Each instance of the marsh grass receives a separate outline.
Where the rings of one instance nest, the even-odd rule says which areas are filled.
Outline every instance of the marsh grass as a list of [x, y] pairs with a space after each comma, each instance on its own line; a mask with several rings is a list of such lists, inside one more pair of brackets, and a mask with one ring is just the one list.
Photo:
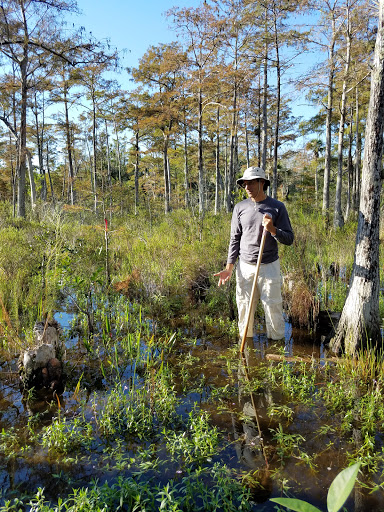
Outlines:
[[[80, 332], [90, 336], [101, 329], [98, 323], [104, 321], [98, 316], [112, 296], [117, 295], [132, 303], [139, 302], [158, 324], [171, 323], [177, 324], [181, 316], [192, 324], [198, 321], [218, 333], [229, 329], [231, 333], [236, 330], [233, 282], [224, 290], [218, 289], [213, 274], [225, 265], [230, 227], [230, 214], [196, 216], [185, 210], [177, 210], [166, 216], [142, 217], [133, 216], [115, 217], [110, 221], [109, 240], [109, 254], [105, 250], [105, 232], [103, 219], [94, 218], [71, 212], [58, 209], [41, 215], [40, 222], [27, 220], [6, 226], [0, 221], [0, 268], [4, 278], [0, 280], [0, 297], [4, 304], [3, 326], [6, 322], [6, 314], [15, 329], [32, 327], [35, 320], [52, 315], [62, 301], [76, 313]], [[353, 259], [355, 223], [350, 223], [342, 231], [325, 230], [321, 216], [298, 210], [289, 204], [291, 217], [296, 239], [292, 247], [280, 246], [280, 255], [283, 274], [294, 280], [298, 286], [294, 293], [286, 295], [286, 305], [291, 318], [299, 324], [313, 327], [319, 308], [340, 309], [346, 294], [346, 285]], [[335, 279], [330, 273], [331, 266], [343, 269], [343, 277]], [[109, 270], [109, 281], [106, 274], [106, 264]], [[187, 310], [190, 318], [184, 317]], [[190, 314], [196, 309], [197, 315]]]
[[[351, 447], [345, 458], [362, 461], [368, 472], [381, 471], [382, 463], [375, 438], [384, 423], [382, 400], [383, 364], [379, 356], [367, 351], [357, 360], [320, 365], [260, 362], [247, 381], [239, 363], [238, 348], [211, 350], [214, 340], [236, 340], [237, 328], [233, 312], [233, 283], [225, 289], [218, 289], [213, 274], [224, 266], [229, 234], [230, 215], [191, 217], [188, 211], [177, 211], [165, 216], [112, 218], [108, 260], [111, 282], [107, 280], [103, 221], [87, 214], [80, 217], [75, 212], [41, 216], [41, 221], [6, 222], [0, 217], [0, 267], [6, 279], [0, 279], [1, 335], [4, 348], [12, 355], [32, 340], [32, 328], [36, 319], [45, 318], [65, 306], [73, 313], [73, 323], [67, 334], [78, 336], [77, 347], [67, 352], [69, 363], [65, 406], [43, 422], [30, 416], [25, 437], [19, 431], [5, 430], [0, 442], [9, 456], [18, 461], [23, 451], [40, 445], [64, 465], [67, 479], [62, 498], [55, 504], [47, 489], [2, 505], [1, 511], [28, 508], [39, 510], [114, 510], [123, 505], [128, 509], [153, 510], [247, 510], [253, 506], [247, 486], [242, 485], [237, 471], [215, 462], [230, 443], [201, 406], [216, 404], [218, 414], [230, 415], [234, 422], [244, 419], [240, 394], [267, 396], [263, 429], [274, 455], [275, 468], [293, 458], [315, 471], [316, 457], [313, 441], [327, 439], [329, 451], [337, 436], [346, 436]], [[301, 285], [295, 300], [299, 309], [292, 314], [303, 325], [314, 323], [318, 308], [340, 309], [353, 257], [354, 224], [337, 233], [324, 228], [321, 219], [309, 213], [290, 211], [296, 237], [294, 247], [281, 247], [282, 271]], [[89, 468], [97, 461], [107, 476], [87, 486], [69, 466], [82, 459]], [[294, 431], [295, 420], [303, 410], [318, 428], [308, 435]], [[291, 484], [276, 470], [279, 488]], [[283, 403], [274, 403], [273, 391], [283, 395]], [[330, 271], [331, 264], [343, 271], [336, 277]], [[115, 474], [124, 470], [121, 480]]]
[[[384, 372], [382, 353], [372, 350], [362, 350], [357, 358], [341, 358], [334, 362], [322, 366], [306, 363], [289, 364], [285, 362], [269, 365], [268, 381], [274, 388], [283, 390], [289, 400], [310, 407], [314, 411], [326, 411], [327, 418], [319, 428], [316, 435], [324, 438], [335, 439], [340, 436], [350, 443], [348, 449], [347, 460], [353, 462], [360, 461], [363, 468], [373, 475], [379, 471], [384, 461], [383, 454], [377, 437], [384, 424], [384, 409], [382, 395]], [[278, 428], [271, 429], [274, 438], [278, 444], [281, 454], [286, 456], [293, 444], [289, 435], [285, 434], [281, 423]], [[271, 419], [278, 417], [284, 419], [287, 426], [296, 420], [293, 411], [286, 414], [287, 404], [284, 408], [270, 406], [269, 413]]]

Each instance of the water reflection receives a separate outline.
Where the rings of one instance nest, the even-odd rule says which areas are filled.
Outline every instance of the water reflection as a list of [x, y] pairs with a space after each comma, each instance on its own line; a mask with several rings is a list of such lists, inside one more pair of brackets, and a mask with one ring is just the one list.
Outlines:
[[[225, 354], [234, 341], [202, 337], [195, 345], [184, 346], [180, 342], [171, 357], [184, 359], [188, 383], [176, 382], [184, 416], [190, 412], [195, 402], [212, 412], [211, 418], [234, 443], [228, 449], [228, 459], [237, 470], [254, 472], [254, 481], [250, 482], [255, 503], [263, 503], [264, 510], [275, 510], [267, 501], [269, 497], [281, 495], [284, 480], [290, 487], [289, 492], [323, 509], [329, 485], [340, 470], [348, 464], [347, 452], [352, 450], [350, 440], [341, 438], [337, 431], [337, 417], [329, 417], [323, 408], [296, 404], [297, 400], [287, 397], [267, 384], [268, 379], [256, 380], [261, 361], [265, 363], [269, 354], [290, 358], [304, 358], [317, 361], [320, 366], [325, 364], [327, 354], [319, 336], [294, 328], [287, 322], [285, 340], [271, 343], [260, 325], [253, 338], [247, 339], [243, 355], [235, 363], [233, 393], [230, 398], [234, 405], [229, 413], [222, 414], [212, 396], [212, 388], [224, 388], [230, 380]], [[73, 485], [85, 485], [96, 477], [112, 478], [115, 474], [107, 473], [101, 452], [74, 464], [55, 461], [44, 451], [37, 447], [30, 450], [28, 455], [7, 460], [0, 454], [0, 484], [3, 490], [17, 491], [21, 488], [35, 492], [38, 486], [46, 487], [48, 494], [54, 497], [69, 491]], [[48, 402], [43, 396], [34, 401], [23, 401], [16, 381], [2, 379], [0, 391], [0, 429], [25, 425], [30, 417], [40, 416], [39, 428], [50, 421], [58, 412], [58, 401]], [[87, 367], [80, 365], [82, 353], [76, 342], [66, 340], [67, 358], [74, 373], [71, 377], [74, 389], [82, 374], [81, 384], [100, 398], [108, 394], [97, 357], [87, 359]], [[271, 429], [277, 429], [280, 423], [285, 433], [298, 433], [305, 438], [305, 450], [318, 466], [313, 471], [297, 453], [283, 461], [276, 453], [276, 444]], [[374, 512], [384, 510], [383, 496], [378, 492], [369, 497], [364, 489], [357, 487], [347, 504], [349, 510]], [[267, 410], [284, 405], [292, 409], [293, 419], [289, 422], [286, 417], [272, 418]], [[71, 408], [73, 389], [59, 398], [63, 409]], [[354, 450], [364, 442], [356, 418], [354, 436]], [[65, 330], [70, 328], [73, 315], [67, 314], [57, 318]], [[129, 384], [134, 367], [127, 366], [119, 376]], [[318, 434], [325, 425], [331, 427], [327, 434]], [[15, 368], [12, 361], [4, 370]], [[192, 361], [186, 365], [188, 353]], [[192, 391], [194, 384], [199, 387], [197, 391]], [[190, 386], [187, 396], [184, 386]], [[381, 439], [376, 449], [382, 449]], [[288, 364], [294, 367], [294, 362], [289, 360]], [[89, 403], [89, 393], [84, 402]]]
[[[270, 352], [280, 352], [280, 362], [287, 358], [287, 365], [293, 365], [296, 357], [299, 362], [302, 358], [316, 362], [320, 368], [325, 364], [327, 353], [320, 339], [292, 328], [290, 334], [280, 345], [269, 341], [263, 331], [255, 334], [253, 338], [247, 338], [244, 353], [239, 359], [238, 376], [238, 395], [241, 414], [232, 416], [236, 453], [239, 461], [249, 470], [257, 471], [264, 492], [255, 489], [255, 500], [260, 503], [269, 497], [283, 495], [280, 488], [281, 482], [287, 481], [289, 487], [294, 490], [292, 496], [302, 499], [321, 509], [326, 502], [329, 486], [338, 473], [349, 464], [348, 452], [357, 453], [364, 441], [360, 428], [361, 420], [354, 415], [353, 439], [355, 450], [346, 434], [345, 438], [338, 437], [338, 417], [330, 417], [318, 404], [319, 409], [309, 406], [295, 404], [293, 399], [294, 415], [292, 423], [279, 419], [285, 433], [295, 432], [303, 435], [305, 452], [315, 460], [316, 472], [312, 470], [297, 453], [283, 461], [275, 456], [276, 444], [271, 435], [271, 431], [276, 425], [267, 414], [269, 408], [275, 405], [290, 404], [289, 400], [265, 384], [255, 390], [252, 384], [252, 377], [262, 360], [268, 359]], [[380, 490], [370, 495], [368, 483], [372, 486], [372, 473], [366, 476], [361, 472], [359, 481], [368, 485], [357, 485], [346, 503], [346, 509], [358, 512], [382, 512], [384, 508], [384, 495]], [[319, 435], [324, 426], [331, 427], [328, 435]], [[376, 448], [378, 452], [382, 451], [384, 443], [380, 442]], [[275, 510], [270, 505], [266, 504], [267, 510]], [[377, 483], [381, 483], [378, 474]]]
[[[255, 394], [252, 389], [249, 369], [255, 366], [256, 362], [256, 358], [255, 351], [253, 347], [252, 338], [247, 338], [245, 343], [244, 352], [239, 356], [238, 379], [238, 396], [239, 404], [242, 410], [241, 420], [238, 415], [232, 415], [232, 420], [236, 452], [239, 461], [257, 476], [257, 484], [253, 489], [253, 497], [256, 502], [261, 503], [267, 500], [272, 495], [273, 483], [269, 473], [269, 465], [267, 451], [265, 445], [265, 439], [262, 427], [266, 422], [267, 418], [266, 413], [270, 398], [268, 393], [259, 393]], [[251, 350], [249, 345], [252, 344]]]

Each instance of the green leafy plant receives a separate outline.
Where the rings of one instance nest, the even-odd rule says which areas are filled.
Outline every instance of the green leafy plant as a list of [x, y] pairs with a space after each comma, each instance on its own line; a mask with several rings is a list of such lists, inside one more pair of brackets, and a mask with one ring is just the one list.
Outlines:
[[22, 446], [20, 437], [20, 433], [16, 431], [12, 426], [6, 430], [3, 428], [0, 433], [0, 451], [4, 454], [6, 458], [12, 458], [16, 457], [19, 451], [21, 450]]
[[[345, 469], [338, 474], [333, 481], [329, 489], [327, 497], [327, 508], [328, 512], [338, 512], [344, 504], [353, 488], [360, 468], [361, 463], [358, 462], [353, 465]], [[269, 501], [276, 503], [296, 512], [321, 512], [319, 509], [305, 501], [293, 498], [273, 498]]]
[[93, 440], [93, 432], [92, 425], [83, 421], [79, 417], [69, 421], [65, 418], [58, 417], [53, 423], [43, 429], [41, 441], [42, 446], [55, 451], [66, 454], [77, 449], [84, 447], [89, 447]]
[[209, 416], [206, 412], [197, 413], [194, 410], [190, 412], [187, 424], [183, 432], [175, 432], [172, 430], [164, 430], [163, 433], [166, 440], [167, 448], [173, 457], [182, 456], [185, 462], [189, 463], [208, 458], [216, 453], [221, 438], [220, 433], [216, 427], [212, 427], [209, 423]]

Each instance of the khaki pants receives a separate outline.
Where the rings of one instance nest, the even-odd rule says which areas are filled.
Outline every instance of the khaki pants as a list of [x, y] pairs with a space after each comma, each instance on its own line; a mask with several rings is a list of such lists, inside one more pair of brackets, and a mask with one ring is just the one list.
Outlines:
[[[251, 316], [249, 322], [247, 335], [252, 338], [255, 312], [258, 301], [260, 299], [264, 308], [267, 334], [268, 338], [278, 340], [284, 337], [285, 331], [285, 322], [283, 316], [281, 288], [282, 281], [281, 276], [279, 259], [274, 262], [260, 265], [259, 272]], [[240, 336], [242, 339], [247, 318], [248, 307], [251, 294], [256, 266], [245, 262], [239, 259], [236, 271], [236, 297], [239, 320], [239, 328]]]

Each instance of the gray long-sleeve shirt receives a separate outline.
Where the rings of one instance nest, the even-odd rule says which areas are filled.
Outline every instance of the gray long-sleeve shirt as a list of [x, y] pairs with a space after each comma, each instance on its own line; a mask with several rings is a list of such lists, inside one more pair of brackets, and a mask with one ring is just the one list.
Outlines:
[[256, 264], [258, 256], [263, 228], [262, 221], [265, 214], [269, 214], [276, 229], [276, 236], [273, 236], [268, 232], [266, 236], [264, 249], [262, 259], [262, 263], [270, 263], [278, 259], [278, 242], [288, 245], [292, 244], [294, 239], [294, 235], [286, 208], [282, 202], [267, 196], [265, 200], [259, 202], [255, 202], [248, 198], [236, 204], [233, 212], [231, 226], [231, 232], [227, 263], [235, 263], [238, 257], [247, 263]]

